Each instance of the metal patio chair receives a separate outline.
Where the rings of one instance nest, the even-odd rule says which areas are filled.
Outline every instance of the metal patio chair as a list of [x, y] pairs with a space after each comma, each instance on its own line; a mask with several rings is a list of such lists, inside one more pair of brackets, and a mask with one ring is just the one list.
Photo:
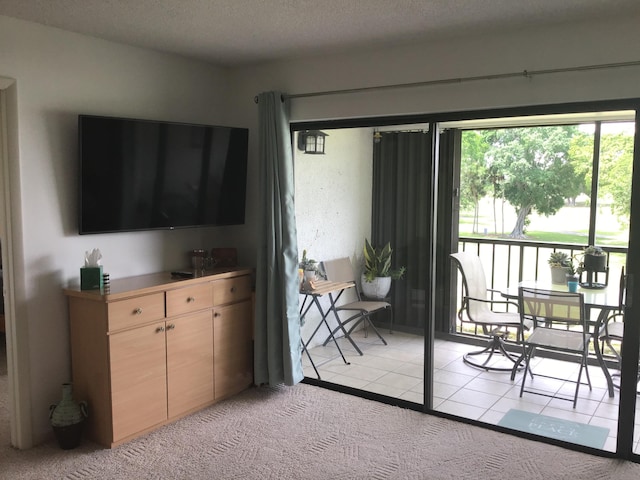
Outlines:
[[[605, 344], [613, 354], [617, 362], [619, 371], [621, 370], [622, 352], [622, 347], [624, 331], [624, 314], [625, 300], [626, 282], [625, 269], [622, 267], [619, 286], [619, 305], [617, 309], [612, 311], [603, 322], [598, 333], [597, 341], [600, 341], [600, 352], [603, 352]], [[619, 377], [621, 373], [612, 373], [611, 377]], [[613, 382], [614, 387], [619, 388], [619, 383]], [[639, 368], [638, 380], [640, 383], [640, 370]]]
[[[520, 363], [521, 355], [509, 351], [505, 348], [505, 340], [510, 336], [510, 331], [515, 333], [515, 340], [518, 344], [522, 339], [521, 319], [519, 313], [515, 312], [493, 310], [497, 305], [501, 305], [506, 310], [508, 306], [519, 307], [515, 302], [504, 300], [494, 300], [490, 294], [496, 294], [500, 291], [487, 288], [485, 272], [479, 256], [469, 252], [460, 252], [450, 254], [461, 274], [464, 292], [461, 307], [457, 314], [461, 322], [469, 322], [481, 327], [484, 333], [491, 337], [486, 347], [480, 350], [469, 352], [463, 356], [463, 361], [469, 365], [491, 371], [512, 371], [515, 365], [517, 369], [524, 368]], [[509, 360], [510, 364], [490, 363], [496, 354]]]
[[[519, 293], [520, 315], [523, 326], [526, 321], [534, 323], [530, 332], [523, 341], [523, 352], [525, 368], [521, 384], [520, 397], [525, 392], [573, 402], [573, 409], [576, 405], [583, 372], [586, 374], [587, 384], [592, 389], [587, 364], [589, 344], [591, 338], [585, 314], [583, 294], [525, 287], [519, 287]], [[537, 349], [566, 353], [578, 357], [580, 366], [576, 380], [549, 375], [536, 374], [532, 371], [530, 362]], [[567, 398], [554, 392], [547, 392], [526, 387], [527, 371], [531, 376], [532, 384], [536, 375], [543, 377], [576, 383], [575, 392], [573, 398]]]

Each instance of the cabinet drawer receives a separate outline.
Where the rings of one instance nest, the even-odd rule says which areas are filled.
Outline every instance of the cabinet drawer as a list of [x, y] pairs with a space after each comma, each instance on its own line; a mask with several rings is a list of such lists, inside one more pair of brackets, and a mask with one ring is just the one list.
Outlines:
[[212, 282], [213, 288], [213, 301], [214, 305], [221, 305], [229, 303], [233, 303], [245, 299], [250, 298], [251, 294], [251, 278], [249, 275], [239, 276], [239, 277], [217, 280]]
[[211, 288], [211, 284], [208, 282], [203, 284], [166, 291], [166, 301], [167, 317], [170, 317], [213, 307]]
[[136, 326], [144, 323], [163, 319], [165, 315], [164, 293], [157, 293], [155, 294], [145, 295], [108, 304], [108, 328], [109, 332]]

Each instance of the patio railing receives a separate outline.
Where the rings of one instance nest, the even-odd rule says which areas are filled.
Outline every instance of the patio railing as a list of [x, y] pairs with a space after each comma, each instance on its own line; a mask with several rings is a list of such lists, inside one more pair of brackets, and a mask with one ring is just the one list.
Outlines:
[[[551, 275], [548, 260], [550, 253], [557, 251], [562, 251], [572, 256], [580, 254], [587, 245], [561, 243], [537, 242], [521, 240], [486, 238], [460, 237], [458, 251], [472, 251], [480, 256], [487, 278], [488, 287], [497, 290], [504, 290], [510, 286], [516, 285], [523, 280], [550, 281]], [[608, 253], [608, 282], [618, 282], [622, 267], [626, 264], [627, 247], [606, 247], [602, 246], [603, 250]], [[455, 332], [460, 333], [470, 333], [465, 327], [457, 320]], [[460, 303], [462, 288], [459, 280], [458, 299], [457, 309]], [[481, 330], [470, 332], [479, 335], [483, 334]]]

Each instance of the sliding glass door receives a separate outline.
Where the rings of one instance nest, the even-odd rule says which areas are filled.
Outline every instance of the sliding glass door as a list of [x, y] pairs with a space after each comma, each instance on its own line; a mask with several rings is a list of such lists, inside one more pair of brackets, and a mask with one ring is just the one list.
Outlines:
[[[322, 128], [325, 140], [325, 151], [323, 155], [305, 153], [301, 148], [295, 150], [296, 210], [299, 249], [319, 263], [318, 281], [335, 281], [330, 272], [322, 269], [325, 261], [348, 257], [357, 285], [344, 291], [338, 299], [335, 292], [316, 297], [324, 312], [329, 311], [332, 299], [340, 305], [358, 300], [356, 288], [365, 302], [388, 302], [390, 307], [371, 316], [372, 326], [367, 320], [346, 322], [344, 331], [331, 311], [324, 323], [316, 303], [304, 315], [302, 333], [309, 355], [303, 355], [304, 371], [308, 381], [346, 390], [355, 389], [364, 396], [421, 409], [424, 398], [424, 330], [429, 318], [430, 295], [427, 290], [430, 268], [429, 250], [432, 208], [429, 202], [434, 193], [432, 187], [432, 138], [426, 126], [399, 126], [391, 127]], [[379, 251], [389, 244], [392, 269], [406, 268], [402, 278], [392, 280], [390, 291], [381, 298], [366, 297], [363, 290], [364, 245], [367, 240]], [[302, 130], [294, 133], [295, 146], [299, 144], [297, 139], [307, 133]], [[307, 308], [309, 296], [303, 293], [301, 300]], [[351, 316], [342, 311], [339, 316], [344, 320]], [[330, 331], [335, 331], [336, 339], [331, 338]]]
[[[343, 328], [330, 309], [332, 298], [319, 298], [328, 315], [326, 327], [314, 309], [303, 318], [302, 333], [311, 356], [304, 359], [306, 381], [404, 407], [480, 423], [492, 428], [576, 448], [603, 450], [627, 457], [640, 450], [633, 442], [638, 361], [640, 329], [633, 322], [634, 275], [639, 269], [637, 224], [639, 201], [631, 175], [638, 176], [638, 145], [634, 101], [599, 105], [543, 108], [469, 114], [420, 115], [402, 119], [365, 119], [299, 124], [292, 130], [294, 146], [306, 131], [321, 130], [325, 143], [324, 155], [304, 153], [302, 148], [295, 151], [296, 207], [300, 253], [319, 261], [348, 256], [360, 285], [365, 238], [378, 247], [391, 243], [394, 267], [407, 267], [403, 279], [393, 280], [390, 292], [383, 300], [393, 305], [393, 315], [377, 314], [371, 319], [381, 338], [363, 323], [352, 331]], [[480, 257], [486, 286], [518, 320], [517, 285], [524, 280], [552, 285], [550, 253], [565, 253], [574, 269], [580, 270], [580, 291], [585, 293], [591, 336], [588, 359], [591, 387], [581, 385], [577, 405], [559, 399], [572, 389], [569, 381], [578, 369], [573, 358], [539, 352], [532, 361], [536, 385], [551, 396], [519, 395], [523, 369], [491, 369], [508, 360], [496, 353], [486, 365], [473, 366], [464, 357], [493, 345], [502, 346], [517, 359], [522, 352], [517, 329], [499, 330], [473, 324], [461, 310], [465, 293], [462, 277], [449, 255], [459, 250]], [[585, 270], [583, 251], [589, 245], [601, 247], [606, 257], [606, 270]], [[624, 340], [600, 335], [609, 314], [623, 320]], [[629, 293], [621, 304], [616, 289], [625, 279]], [[353, 289], [336, 303], [355, 299]], [[553, 373], [559, 380], [541, 379], [544, 372]], [[536, 426], [536, 431], [523, 431], [522, 423]]]
[[637, 303], [634, 299], [640, 298], [640, 284], [638, 277], [640, 269], [640, 134], [637, 127], [640, 123], [640, 110], [636, 110], [632, 176], [632, 185], [630, 197], [630, 231], [629, 252], [627, 260], [627, 272], [626, 293], [624, 304], [624, 321], [623, 343], [626, 348], [622, 349], [620, 387], [620, 422], [618, 432], [620, 440], [618, 444], [618, 451], [626, 457], [630, 455], [636, 462], [640, 460], [640, 452], [638, 424], [640, 420], [638, 400], [638, 381], [640, 377], [638, 372], [640, 341], [640, 333], [639, 320], [640, 310]]
[[[434, 406], [436, 410], [558, 441], [615, 452], [621, 440], [619, 434], [621, 325], [624, 319], [623, 297], [617, 293], [625, 278], [630, 237], [629, 219], [635, 124], [633, 111], [608, 112], [608, 120], [589, 121], [602, 115], [527, 117], [525, 121], [508, 118], [485, 119], [482, 125], [472, 122], [448, 122], [443, 136], [454, 145], [447, 160], [459, 167], [450, 175], [454, 188], [452, 215], [453, 251], [463, 251], [479, 260], [483, 285], [492, 290], [487, 295], [497, 323], [510, 310], [517, 311], [518, 306], [503, 303], [507, 300], [518, 301], [517, 286], [522, 283], [567, 292], [566, 273], [579, 273], [579, 290], [583, 296], [592, 340], [589, 350], [591, 387], [583, 380], [575, 407], [571, 401], [579, 371], [575, 358], [558, 356], [538, 350], [532, 364], [534, 395], [522, 392], [521, 385], [525, 372], [516, 360], [522, 353], [519, 323], [506, 327], [476, 322], [465, 297], [476, 278], [453, 267], [457, 280], [450, 285], [457, 302], [450, 311], [450, 330], [471, 345], [461, 346], [461, 357], [434, 375]], [[590, 269], [583, 253], [590, 244], [602, 252], [603, 268]], [[558, 255], [563, 256], [560, 283], [551, 275]], [[611, 321], [611, 335], [607, 335], [607, 321]], [[627, 425], [630, 412], [624, 412]], [[532, 332], [524, 330], [525, 339]]]

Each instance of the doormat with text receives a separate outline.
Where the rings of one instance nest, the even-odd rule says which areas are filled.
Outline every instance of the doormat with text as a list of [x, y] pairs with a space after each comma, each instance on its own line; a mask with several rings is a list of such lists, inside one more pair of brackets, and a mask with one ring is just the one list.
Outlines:
[[501, 426], [546, 437], [552, 438], [585, 446], [602, 449], [609, 434], [608, 428], [576, 422], [520, 410], [516, 409], [510, 409], [497, 424]]

